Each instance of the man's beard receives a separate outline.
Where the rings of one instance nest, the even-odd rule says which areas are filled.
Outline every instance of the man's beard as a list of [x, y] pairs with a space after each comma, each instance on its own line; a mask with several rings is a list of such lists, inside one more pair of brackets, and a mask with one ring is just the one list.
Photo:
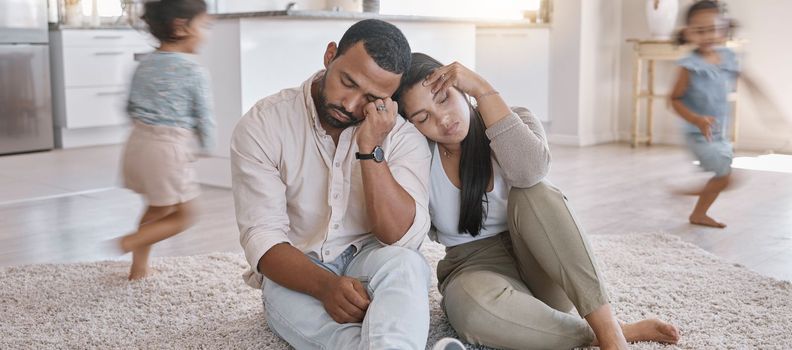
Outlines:
[[[352, 113], [347, 111], [341, 106], [328, 103], [324, 92], [326, 75], [326, 72], [319, 83], [317, 111], [320, 120], [334, 128], [343, 129], [362, 123], [363, 119], [355, 117]], [[350, 119], [345, 122], [335, 119], [330, 113], [330, 109], [334, 109], [341, 114]]]

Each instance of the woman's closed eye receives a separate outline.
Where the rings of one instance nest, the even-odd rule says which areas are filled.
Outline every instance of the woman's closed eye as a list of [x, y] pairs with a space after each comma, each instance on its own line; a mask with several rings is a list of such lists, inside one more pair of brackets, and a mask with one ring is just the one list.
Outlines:
[[423, 113], [422, 115], [418, 116], [417, 115], [414, 119], [417, 123], [421, 124], [427, 121], [429, 117], [429, 113]]

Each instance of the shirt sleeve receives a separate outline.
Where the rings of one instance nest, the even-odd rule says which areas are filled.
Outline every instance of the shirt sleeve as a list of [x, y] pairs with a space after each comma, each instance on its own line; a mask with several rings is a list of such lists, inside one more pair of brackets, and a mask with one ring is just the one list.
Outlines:
[[232, 188], [237, 222], [240, 234], [240, 242], [252, 272], [261, 280], [258, 263], [262, 256], [274, 246], [280, 243], [292, 244], [287, 235], [290, 229], [290, 223], [287, 213], [286, 186], [280, 176], [275, 155], [279, 154], [273, 135], [263, 132], [266, 116], [255, 106], [239, 122], [233, 133], [231, 143], [231, 158]]
[[696, 71], [700, 69], [701, 67], [698, 60], [694, 54], [690, 54], [686, 56], [677, 60], [676, 63], [677, 65], [690, 71]]
[[734, 51], [725, 47], [721, 49], [723, 62], [723, 68], [728, 71], [732, 72], [733, 74], [737, 74], [740, 72], [741, 68], [739, 63], [739, 59]]
[[214, 147], [215, 141], [215, 123], [213, 113], [213, 99], [209, 75], [205, 68], [199, 67], [195, 79], [195, 83], [193, 87], [194, 94], [193, 113], [197, 121], [197, 131], [201, 147], [205, 150], [210, 150]]
[[515, 107], [512, 114], [502, 119], [487, 129], [486, 134], [490, 140], [490, 145], [497, 160], [504, 172], [505, 179], [509, 185], [520, 188], [526, 188], [536, 185], [550, 172], [551, 156], [545, 133], [540, 120], [531, 113], [527, 108]]
[[417, 250], [420, 246], [429, 230], [431, 223], [428, 210], [429, 192], [429, 176], [431, 155], [426, 138], [419, 133], [412, 124], [404, 121], [401, 125], [397, 125], [398, 130], [394, 132], [393, 136], [386, 152], [386, 159], [391, 172], [394, 178], [412, 197], [415, 203], [415, 216], [412, 224], [403, 237], [391, 245], [400, 246]]

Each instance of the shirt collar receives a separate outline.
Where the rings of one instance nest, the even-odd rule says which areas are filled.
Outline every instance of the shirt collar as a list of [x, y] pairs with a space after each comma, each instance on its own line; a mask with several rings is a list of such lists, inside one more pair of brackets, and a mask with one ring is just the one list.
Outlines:
[[317, 110], [313, 98], [311, 94], [311, 87], [313, 83], [321, 79], [325, 75], [326, 70], [320, 70], [312, 75], [311, 77], [302, 84], [302, 90], [304, 94], [305, 107], [307, 111], [307, 115], [313, 126], [316, 132], [320, 135], [326, 135], [326, 132], [319, 121]]

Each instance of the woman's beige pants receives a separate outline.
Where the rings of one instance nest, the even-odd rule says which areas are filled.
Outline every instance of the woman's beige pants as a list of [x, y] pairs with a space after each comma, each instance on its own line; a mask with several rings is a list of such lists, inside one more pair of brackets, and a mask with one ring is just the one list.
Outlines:
[[[509, 231], [496, 236], [448, 248], [444, 259], [439, 262], [438, 274], [444, 309], [451, 324], [462, 338], [468, 342], [497, 348], [516, 349], [568, 349], [589, 344], [594, 340], [594, 333], [582, 317], [609, 302], [603, 280], [586, 238], [561, 192], [550, 184], [544, 182], [527, 189], [512, 188], [508, 198]], [[579, 316], [571, 313], [573, 306], [577, 309]]]

